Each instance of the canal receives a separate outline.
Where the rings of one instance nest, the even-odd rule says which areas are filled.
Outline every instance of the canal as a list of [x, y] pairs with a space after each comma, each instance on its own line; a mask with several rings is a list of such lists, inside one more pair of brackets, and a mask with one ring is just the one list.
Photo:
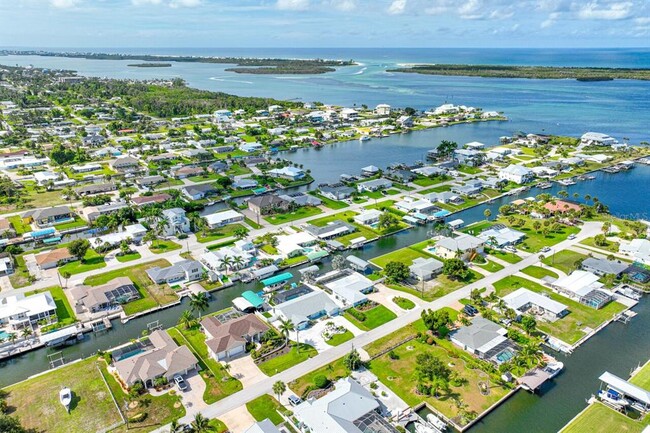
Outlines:
[[[650, 358], [649, 330], [650, 326], [650, 305], [644, 299], [634, 310], [641, 313], [626, 325], [616, 323], [609, 326], [581, 347], [572, 355], [563, 359], [566, 369], [544, 392], [542, 397], [520, 392], [474, 427], [471, 432], [554, 432], [584, 407], [584, 399], [597, 389], [597, 378], [605, 369], [625, 377], [634, 366]], [[454, 128], [445, 128], [362, 143], [353, 142], [326, 147], [318, 151], [300, 151], [289, 155], [290, 159], [311, 168], [317, 183], [336, 181], [341, 172], [357, 173], [361, 167], [371, 163], [382, 167], [395, 162], [411, 162], [423, 158], [425, 153], [442, 139], [440, 135], [431, 135], [431, 131], [450, 131]], [[468, 224], [482, 220], [486, 207], [496, 216], [499, 207], [515, 199], [539, 194], [543, 192], [554, 194], [563, 189], [580, 195], [580, 201], [585, 194], [596, 196], [609, 207], [613, 215], [631, 218], [647, 218], [650, 211], [650, 195], [632, 192], [650, 183], [650, 167], [637, 165], [633, 170], [613, 175], [601, 172], [594, 173], [595, 179], [564, 188], [555, 184], [551, 189], [543, 190], [533, 188], [518, 195], [500, 198], [491, 203], [477, 206], [452, 215], [452, 219], [461, 218]], [[66, 361], [89, 356], [100, 350], [106, 350], [139, 337], [151, 322], [157, 321], [164, 327], [174, 326], [182, 311], [188, 307], [185, 303], [122, 324], [117, 320], [113, 321], [113, 330], [90, 334], [79, 344], [61, 349], [62, 355]], [[0, 363], [0, 388], [49, 369], [48, 356], [58, 350], [43, 348]], [[431, 226], [414, 228], [366, 245], [352, 253], [364, 259], [370, 259], [423, 240], [429, 237]], [[214, 292], [209, 311], [216, 311], [231, 306], [231, 301], [245, 290], [258, 290], [260, 285], [238, 283], [231, 287]], [[494, 134], [503, 132], [495, 125], [490, 134], [478, 136], [487, 143], [495, 143]], [[459, 125], [473, 132], [487, 124]], [[464, 143], [464, 133], [445, 137]], [[407, 140], [400, 151], [393, 140]], [[365, 164], [359, 157], [366, 153]], [[371, 144], [376, 148], [364, 149]], [[325, 269], [329, 268], [329, 263], [324, 263]]]

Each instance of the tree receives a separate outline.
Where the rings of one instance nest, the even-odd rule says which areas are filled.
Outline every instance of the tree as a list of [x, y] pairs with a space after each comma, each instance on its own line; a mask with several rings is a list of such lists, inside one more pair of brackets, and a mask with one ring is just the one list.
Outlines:
[[246, 237], [248, 235], [249, 231], [244, 227], [240, 227], [233, 231], [234, 236], [238, 239], [242, 239]]
[[285, 383], [279, 380], [273, 384], [272, 388], [273, 392], [277, 395], [278, 399], [278, 401], [280, 400], [280, 396], [285, 392], [287, 388]]
[[483, 302], [481, 294], [481, 290], [477, 289], [473, 289], [470, 293], [470, 299], [476, 304], [480, 306]]
[[285, 337], [285, 341], [288, 341], [290, 332], [294, 331], [295, 327], [294, 323], [290, 320], [280, 319], [280, 324], [278, 328], [280, 331]]
[[603, 230], [604, 235], [607, 235], [609, 232], [611, 228], [611, 223], [609, 222], [604, 222], [602, 228], [602, 232]]
[[463, 280], [467, 278], [469, 274], [469, 270], [465, 262], [458, 258], [452, 258], [445, 261], [443, 266], [442, 273], [446, 275], [452, 279]]
[[339, 254], [336, 254], [332, 259], [332, 268], [336, 270], [346, 269], [347, 265], [345, 257]]
[[178, 420], [173, 420], [170, 424], [169, 428], [168, 433], [180, 433], [184, 431], [185, 429], [185, 425], [181, 423], [178, 422]]
[[182, 326], [186, 329], [193, 328], [196, 324], [196, 319], [193, 314], [191, 310], [185, 310], [180, 316], [178, 321], [178, 325]]
[[489, 219], [492, 214], [490, 209], [485, 209], [483, 215], [484, 213], [484, 215], [486, 219], [486, 220], [490, 220]]
[[599, 234], [594, 237], [594, 241], [595, 245], [600, 246], [607, 246], [608, 243], [607, 240], [606, 236], [603, 234]]
[[90, 242], [86, 239], [77, 239], [72, 241], [68, 247], [69, 253], [78, 259], [83, 262], [84, 257], [90, 247]]
[[67, 287], [67, 283], [70, 277], [71, 277], [71, 273], [68, 271], [63, 271], [62, 270], [61, 275], [64, 279], [65, 283], [64, 282], [64, 287]]
[[199, 319], [201, 316], [201, 314], [209, 308], [209, 302], [206, 292], [200, 292], [195, 294], [190, 295], [189, 305], [191, 311], [195, 311], [199, 313]]
[[358, 351], [354, 348], [344, 357], [343, 362], [346, 368], [351, 371], [355, 371], [356, 370], [363, 365], [361, 358]]
[[421, 314], [421, 318], [428, 329], [437, 334], [440, 335], [446, 334], [447, 330], [447, 325], [451, 325], [452, 321], [448, 311], [444, 310], [423, 310]]
[[397, 217], [388, 211], [384, 211], [379, 218], [378, 227], [381, 229], [391, 229], [399, 224]]
[[526, 333], [530, 335], [535, 330], [536, 326], [536, 321], [533, 316], [528, 315], [524, 315], [521, 320], [521, 324], [522, 328], [526, 331]]
[[437, 155], [441, 158], [450, 158], [454, 153], [458, 146], [456, 142], [446, 140], [442, 140], [438, 146], [436, 150]]
[[0, 415], [0, 432], [5, 433], [35, 433], [38, 431], [34, 429], [28, 429], [22, 426], [18, 418], [7, 416], [9, 415]]
[[191, 428], [193, 433], [204, 433], [216, 431], [210, 424], [210, 420], [204, 416], [199, 412], [194, 416], [194, 420], [191, 423]]
[[384, 269], [384, 273], [388, 281], [393, 283], [397, 283], [405, 280], [410, 277], [410, 270], [408, 266], [402, 262], [392, 261], [387, 264]]
[[26, 327], [22, 329], [21, 336], [25, 339], [29, 338], [32, 334], [33, 332], [31, 328]]

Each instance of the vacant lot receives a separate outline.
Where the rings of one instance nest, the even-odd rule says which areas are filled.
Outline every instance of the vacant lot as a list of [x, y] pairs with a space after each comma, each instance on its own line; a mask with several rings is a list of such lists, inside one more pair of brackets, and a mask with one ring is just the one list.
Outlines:
[[645, 427], [644, 423], [635, 421], [620, 413], [598, 402], [591, 405], [574, 420], [561, 431], [561, 433], [582, 433], [586, 432], [593, 433], [608, 433], [612, 432], [623, 433], [641, 433]]
[[570, 250], [563, 250], [543, 259], [543, 263], [547, 265], [558, 269], [568, 274], [577, 269], [578, 267], [578, 262], [579, 262], [587, 258], [587, 256]]
[[268, 222], [274, 225], [277, 225], [301, 219], [317, 215], [322, 213], [321, 209], [317, 207], [313, 207], [305, 206], [306, 207], [301, 207], [294, 211], [281, 214], [277, 214], [265, 216], [264, 219]]
[[378, 305], [370, 310], [362, 311], [366, 318], [364, 321], [360, 321], [355, 318], [348, 312], [344, 313], [344, 317], [361, 330], [370, 330], [378, 327], [398, 317], [391, 311], [383, 305]]
[[59, 268], [59, 273], [62, 275], [67, 272], [73, 275], [106, 267], [106, 263], [103, 256], [89, 248], [84, 257], [83, 261], [78, 260], [67, 263]]
[[283, 411], [284, 407], [273, 397], [267, 394], [265, 394], [247, 403], [246, 404], [246, 408], [256, 421], [261, 421], [268, 419], [276, 425], [281, 424], [284, 420], [277, 411]]
[[299, 348], [295, 345], [291, 348], [290, 352], [276, 357], [260, 364], [258, 366], [262, 372], [269, 376], [276, 374], [294, 366], [312, 357], [317, 355], [316, 349], [309, 345], [301, 343]]

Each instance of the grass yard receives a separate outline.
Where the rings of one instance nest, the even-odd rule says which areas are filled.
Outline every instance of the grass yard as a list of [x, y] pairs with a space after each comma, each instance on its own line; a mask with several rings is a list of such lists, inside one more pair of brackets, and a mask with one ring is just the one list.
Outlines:
[[23, 254], [14, 256], [15, 260], [15, 264], [14, 273], [9, 275], [9, 280], [13, 288], [21, 288], [30, 285], [30, 280], [29, 282], [30, 274], [25, 262]]
[[586, 432], [593, 433], [608, 433], [612, 432], [623, 433], [639, 433], [643, 431], [645, 423], [633, 420], [601, 403], [597, 402], [592, 404], [577, 417], [561, 430], [560, 433], [582, 433]]
[[309, 345], [301, 343], [299, 348], [295, 345], [291, 348], [290, 352], [276, 357], [257, 365], [262, 372], [268, 376], [272, 376], [296, 365], [308, 359], [317, 355], [316, 349]]
[[559, 278], [559, 275], [555, 272], [554, 272], [549, 269], [538, 266], [532, 265], [522, 269], [521, 272], [525, 274], [538, 279], [542, 279], [545, 277]]
[[426, 327], [421, 319], [419, 319], [394, 332], [378, 339], [368, 345], [364, 346], [364, 350], [372, 357], [381, 352], [404, 341], [408, 338], [417, 335], [418, 332], [424, 333], [426, 331]]
[[396, 318], [396, 314], [384, 306], [380, 304], [369, 310], [363, 311], [366, 317], [365, 321], [360, 321], [355, 318], [347, 311], [344, 313], [344, 317], [359, 329], [367, 331], [378, 327]]
[[583, 328], [588, 327], [594, 329], [626, 308], [618, 302], [611, 302], [604, 307], [598, 310], [582, 304], [560, 295], [541, 285], [527, 279], [514, 276], [510, 276], [494, 283], [497, 295], [502, 297], [522, 287], [538, 293], [547, 295], [552, 299], [567, 306], [569, 314], [553, 323], [541, 321], [537, 321], [537, 329], [570, 344], [577, 342], [584, 335]]
[[169, 288], [165, 285], [161, 286], [153, 283], [146, 274], [146, 270], [156, 266], [161, 267], [167, 267], [171, 265], [166, 259], [159, 259], [157, 260], [133, 266], [125, 269], [120, 269], [100, 274], [89, 276], [84, 280], [84, 284], [95, 286], [107, 283], [113, 279], [122, 276], [129, 277], [140, 294], [141, 298], [123, 305], [123, 309], [127, 315], [133, 314], [176, 301], [178, 298], [174, 291]]
[[[460, 418], [456, 399], [460, 399], [465, 405], [466, 412], [480, 414], [500, 400], [510, 391], [506, 388], [499, 386], [493, 378], [490, 381], [489, 395], [483, 395], [479, 390], [479, 382], [485, 381], [487, 374], [479, 369], [477, 364], [471, 355], [456, 348], [448, 340], [436, 340], [436, 345], [429, 345], [422, 343], [418, 340], [412, 340], [393, 349], [396, 359], [392, 359], [387, 353], [371, 361], [370, 369], [381, 381], [401, 398], [410, 406], [414, 406], [424, 401], [460, 425], [467, 424], [468, 420]], [[439, 398], [419, 395], [415, 392], [416, 382], [414, 375], [417, 355], [425, 352], [429, 352], [440, 360], [464, 380], [458, 387], [451, 383], [449, 392], [441, 391]], [[413, 350], [407, 348], [412, 346]]]
[[403, 263], [410, 266], [415, 258], [430, 258], [431, 256], [423, 252], [424, 251], [417, 250], [411, 247], [406, 247], [372, 259], [370, 261], [374, 264], [382, 268], [384, 268], [389, 263], [394, 261]]
[[409, 299], [401, 297], [396, 297], [392, 299], [393, 302], [401, 308], [405, 310], [409, 310], [414, 308], [416, 304], [412, 301]]
[[116, 255], [116, 259], [120, 262], [122, 262], [122, 263], [140, 259], [141, 258], [141, 254], [137, 252], [133, 252], [135, 253], [131, 253], [123, 255]]
[[28, 232], [32, 231], [31, 225], [23, 223], [23, 221], [20, 215], [15, 215], [7, 218], [8, 220], [11, 224], [16, 232], [17, 235], [21, 235]]
[[275, 398], [267, 394], [265, 394], [247, 403], [246, 404], [246, 408], [256, 421], [262, 421], [268, 418], [274, 425], [278, 425], [284, 422], [284, 418], [277, 412], [286, 410]]
[[493, 273], [501, 270], [504, 269], [504, 266], [500, 264], [493, 261], [487, 260], [485, 264], [476, 264], [476, 265], [489, 272]]
[[333, 335], [330, 339], [326, 341], [326, 343], [332, 346], [337, 346], [354, 338], [354, 336], [351, 331], [347, 330], [345, 332], [341, 334], [337, 334]]
[[55, 225], [53, 226], [59, 231], [63, 231], [81, 227], [84, 227], [88, 225], [85, 221], [78, 217], [77, 217], [72, 221]]
[[424, 187], [435, 185], [443, 182], [447, 180], [443, 178], [439, 177], [430, 178], [425, 176], [420, 175], [412, 182], [415, 184], [419, 186]]
[[470, 166], [466, 165], [460, 165], [456, 167], [456, 170], [462, 173], [469, 174], [478, 174], [483, 172], [483, 170], [477, 167]]
[[171, 251], [177, 250], [182, 248], [181, 245], [170, 240], [160, 239], [162, 240], [157, 240], [153, 242], [149, 247], [150, 251], [155, 254], [160, 254]]
[[347, 223], [348, 218], [354, 218], [359, 213], [352, 211], [345, 211], [336, 214], [315, 219], [308, 221], [308, 223], [318, 227], [324, 227], [329, 223], [338, 220], [346, 221]]
[[334, 210], [342, 209], [349, 206], [347, 203], [340, 201], [333, 200], [326, 197], [313, 191], [312, 190], [309, 194], [318, 198], [322, 201], [323, 206], [327, 207]]
[[586, 245], [595, 248], [607, 251], [614, 253], [618, 253], [620, 244], [617, 242], [607, 239], [606, 245], [596, 245], [594, 236], [580, 241], [580, 244]]
[[248, 230], [243, 225], [235, 223], [236, 224], [231, 224], [218, 228], [210, 230], [196, 232], [197, 241], [201, 243], [205, 243], [229, 237], [234, 236], [234, 232], [238, 229], [244, 229]]
[[650, 363], [646, 363], [629, 381], [634, 384], [638, 386], [647, 390], [650, 390]]
[[576, 263], [583, 260], [587, 258], [587, 256], [570, 250], [562, 250], [550, 256], [546, 257], [542, 260], [544, 264], [555, 268], [568, 274], [577, 269]]
[[435, 279], [430, 282], [432, 286], [424, 288], [423, 292], [421, 285], [409, 286], [402, 284], [389, 284], [388, 287], [411, 294], [429, 302], [446, 295], [466, 285], [483, 278], [482, 274], [470, 270], [467, 278], [463, 280], [450, 279], [448, 276], [440, 274]]
[[48, 288], [40, 289], [28, 292], [24, 295], [28, 296], [44, 292], [49, 291], [56, 305], [56, 312], [58, 319], [58, 324], [62, 327], [73, 323], [77, 321], [76, 316], [63, 290], [60, 286], [54, 286]]
[[282, 214], [271, 215], [264, 217], [264, 220], [274, 225], [277, 225], [317, 215], [323, 212], [319, 207], [304, 206], [295, 210], [295, 211]]
[[171, 328], [168, 332], [177, 343], [187, 345], [194, 354], [199, 358], [200, 372], [201, 376], [206, 383], [206, 389], [203, 396], [203, 400], [209, 404], [215, 403], [217, 401], [243, 389], [243, 387], [240, 381], [230, 376], [221, 363], [218, 362], [209, 355], [207, 347], [205, 343], [206, 337], [198, 326], [190, 329], [186, 329], [179, 327], [175, 328]]
[[508, 263], [515, 264], [521, 261], [522, 259], [521, 257], [516, 254], [493, 249], [489, 249], [489, 254]]
[[[120, 415], [114, 403], [97, 367], [97, 358], [93, 357], [86, 360], [69, 365], [4, 389], [8, 392], [7, 402], [9, 407], [15, 409], [14, 415], [18, 416], [26, 428], [32, 428], [38, 431], [46, 431], [50, 433], [83, 433], [103, 430], [121, 421]], [[59, 391], [63, 385], [69, 387], [73, 393], [70, 414], [66, 414], [64, 409], [59, 400]]]
[[258, 229], [262, 228], [262, 225], [259, 224], [251, 219], [247, 217], [246, 216], [244, 220], [247, 225], [254, 229]]
[[84, 257], [83, 261], [78, 260], [66, 263], [66, 264], [58, 268], [59, 273], [62, 274], [68, 272], [73, 275], [106, 267], [106, 263], [103, 256], [89, 248]]
[[332, 382], [349, 375], [349, 372], [346, 368], [343, 362], [343, 358], [339, 358], [331, 363], [312, 371], [301, 377], [289, 383], [288, 386], [296, 395], [302, 398], [306, 398], [306, 393], [315, 388], [314, 383], [314, 378], [320, 375], [324, 375]]

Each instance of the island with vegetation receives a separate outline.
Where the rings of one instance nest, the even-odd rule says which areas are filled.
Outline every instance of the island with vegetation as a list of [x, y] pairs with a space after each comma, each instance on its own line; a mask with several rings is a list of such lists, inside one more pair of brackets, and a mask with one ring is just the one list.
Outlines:
[[[28, 51], [4, 50], [0, 53], [11, 55], [31, 55], [53, 57], [80, 58], [94, 60], [130, 60], [148, 62], [174, 62], [197, 63], [232, 64], [237, 66], [226, 70], [238, 73], [261, 74], [321, 74], [335, 71], [335, 67], [351, 66], [357, 64], [352, 60], [302, 59], [258, 58], [200, 56], [147, 55], [107, 53], [54, 52], [46, 51]], [[148, 63], [129, 65], [129, 66], [150, 67]]]
[[575, 79], [579, 81], [610, 81], [615, 79], [650, 80], [650, 69], [638, 68], [613, 68], [579, 67], [531, 66], [480, 65], [444, 64], [423, 64], [397, 68], [389, 70], [389, 72], [415, 73], [432, 75], [465, 76], [496, 78], [556, 79]]
[[126, 65], [130, 67], [149, 68], [157, 68], [170, 67], [173, 65], [170, 63], [150, 62], [143, 62], [145, 63], [132, 64]]

